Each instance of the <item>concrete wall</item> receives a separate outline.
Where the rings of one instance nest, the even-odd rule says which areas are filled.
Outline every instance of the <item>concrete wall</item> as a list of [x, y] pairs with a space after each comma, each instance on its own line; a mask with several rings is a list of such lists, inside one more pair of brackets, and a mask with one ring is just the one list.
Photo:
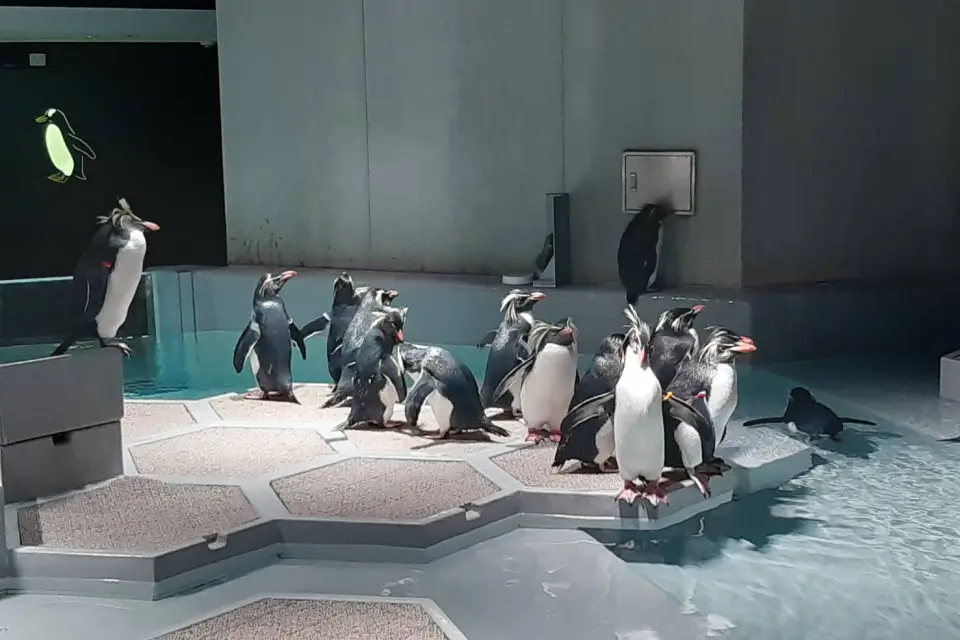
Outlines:
[[735, 285], [740, 283], [740, 107], [742, 59], [742, 0], [707, 3], [695, 0], [410, 0], [400, 3], [393, 0], [232, 0], [218, 3], [228, 247], [230, 262], [494, 274], [528, 268], [542, 241], [544, 193], [567, 190], [573, 195], [574, 277], [583, 282], [615, 279], [615, 246], [628, 217], [619, 211], [620, 152], [626, 148], [695, 148], [698, 152], [698, 214], [692, 219], [671, 222], [665, 271], [672, 282]]
[[960, 62], [960, 42], [955, 35], [960, 19], [960, 3], [943, 0], [910, 3], [903, 0], [745, 0], [743, 183], [743, 283], [757, 285], [848, 279], [871, 279], [959, 272], [955, 249], [960, 239], [960, 84], [957, 73]]

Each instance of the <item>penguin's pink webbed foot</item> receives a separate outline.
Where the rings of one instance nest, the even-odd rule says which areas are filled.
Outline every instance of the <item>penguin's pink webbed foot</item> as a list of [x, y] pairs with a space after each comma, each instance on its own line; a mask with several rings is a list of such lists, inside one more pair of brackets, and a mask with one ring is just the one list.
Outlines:
[[647, 482], [643, 487], [640, 492], [641, 497], [649, 502], [653, 506], [657, 506], [660, 504], [668, 505], [669, 501], [667, 494], [663, 485], [658, 482]]
[[641, 497], [642, 493], [635, 483], [631, 482], [624, 482], [624, 485], [620, 492], [615, 496], [615, 501], [621, 500], [629, 504], [633, 504], [637, 497]]
[[250, 391], [243, 395], [243, 399], [258, 400], [263, 400], [267, 399], [267, 394], [260, 390]]
[[562, 439], [562, 432], [558, 430], [556, 431], [550, 431], [548, 437], [551, 442], [555, 443], [559, 443]]
[[544, 438], [543, 432], [537, 429], [529, 429], [525, 439], [526, 442], [530, 442], [535, 444], [539, 444]]

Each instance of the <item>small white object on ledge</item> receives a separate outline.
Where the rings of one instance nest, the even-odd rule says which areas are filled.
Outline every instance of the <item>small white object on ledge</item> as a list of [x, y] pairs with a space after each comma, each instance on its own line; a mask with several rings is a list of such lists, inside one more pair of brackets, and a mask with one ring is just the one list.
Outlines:
[[533, 283], [534, 277], [532, 273], [523, 273], [519, 274], [513, 273], [515, 274], [504, 274], [502, 277], [502, 283], [506, 285], [517, 286], [525, 286]]

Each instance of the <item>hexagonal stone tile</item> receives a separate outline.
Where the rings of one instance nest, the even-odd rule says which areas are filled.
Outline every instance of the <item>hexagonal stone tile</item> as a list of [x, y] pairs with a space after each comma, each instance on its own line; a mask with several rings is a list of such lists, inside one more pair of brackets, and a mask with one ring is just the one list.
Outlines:
[[419, 604], [401, 603], [322, 600], [263, 599], [160, 637], [154, 640], [197, 640], [218, 639], [243, 640], [305, 640], [317, 638], [335, 638], [339, 640], [368, 640], [394, 638], [409, 640], [449, 640], [447, 636], [425, 610]]
[[247, 477], [268, 473], [335, 453], [317, 432], [311, 429], [252, 428], [239, 427], [212, 427], [196, 432], [131, 447], [131, 454], [139, 473], [160, 475]]
[[19, 528], [22, 545], [69, 549], [104, 551], [161, 552], [197, 542], [206, 535], [232, 530], [257, 519], [257, 514], [239, 487], [230, 486], [174, 484], [135, 476], [123, 476], [94, 489], [19, 510]]
[[172, 429], [195, 424], [195, 420], [183, 404], [171, 403], [126, 402], [124, 406], [124, 417], [122, 421], [122, 436], [125, 444], [157, 435]]
[[618, 491], [622, 486], [622, 480], [617, 472], [600, 474], [584, 473], [558, 473], [551, 467], [557, 447], [542, 443], [535, 446], [522, 447], [514, 451], [492, 457], [493, 462], [505, 471], [528, 487], [560, 490], [565, 491]]
[[306, 422], [334, 426], [347, 416], [348, 409], [321, 409], [322, 403], [329, 397], [331, 386], [326, 384], [295, 385], [295, 391], [300, 404], [282, 402], [244, 399], [241, 393], [213, 400], [209, 403], [220, 417], [227, 421], [260, 422], [272, 423], [293, 422]]
[[496, 494], [501, 489], [466, 463], [455, 461], [430, 461], [407, 459], [368, 458], [353, 458], [317, 469], [273, 481], [271, 487], [293, 515], [309, 517], [333, 517], [363, 519], [417, 520]]
[[423, 436], [439, 428], [431, 411], [424, 410], [421, 414], [419, 428], [385, 429], [349, 429], [344, 432], [349, 441], [362, 453], [377, 453], [410, 451], [451, 456], [460, 456], [492, 449], [506, 442], [517, 440], [526, 434], [526, 428], [518, 421], [497, 421], [496, 424], [508, 430], [511, 435], [506, 438], [490, 435], [483, 432], [472, 432], [449, 439], [437, 441]]

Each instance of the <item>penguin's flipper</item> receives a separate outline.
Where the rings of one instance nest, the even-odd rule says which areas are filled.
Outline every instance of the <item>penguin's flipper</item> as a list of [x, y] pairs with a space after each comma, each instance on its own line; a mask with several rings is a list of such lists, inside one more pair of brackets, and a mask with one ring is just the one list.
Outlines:
[[615, 410], [615, 391], [610, 391], [587, 399], [572, 408], [563, 419], [561, 423], [561, 430], [562, 434], [568, 434], [579, 425], [597, 417], [611, 418]]
[[398, 402], [403, 403], [408, 393], [405, 376], [397, 360], [392, 355], [385, 358], [381, 363], [381, 372], [394, 386], [398, 395]]
[[67, 134], [70, 139], [70, 145], [81, 154], [92, 160], [96, 159], [97, 156], [93, 150], [85, 141], [73, 134], [69, 133]]
[[774, 417], [770, 417], [755, 419], [743, 422], [741, 426], [747, 427], [751, 427], [766, 424], [784, 424], [787, 422], [786, 418], [779, 416]]
[[241, 334], [235, 347], [233, 355], [233, 365], [236, 372], [240, 373], [252, 349], [259, 339], [260, 335], [260, 329], [252, 320]]
[[492, 330], [485, 334], [481, 339], [476, 345], [478, 349], [488, 346], [493, 342], [497, 335], [498, 331], [496, 330]]
[[536, 359], [535, 355], [527, 358], [518, 364], [505, 375], [496, 388], [493, 394], [493, 401], [495, 402], [501, 398], [507, 390], [511, 389], [514, 384], [520, 383], [532, 367]]
[[288, 325], [291, 339], [297, 346], [301, 354], [303, 360], [306, 360], [307, 354], [305, 339], [302, 332], [291, 318]]
[[429, 373], [425, 372], [413, 386], [406, 398], [404, 404], [406, 422], [411, 426], [417, 426], [422, 406], [428, 396], [436, 390], [436, 381]]
[[405, 371], [411, 373], [420, 373], [422, 369], [424, 360], [428, 347], [404, 342], [400, 345], [398, 350], [401, 362]]
[[581, 378], [579, 370], [575, 370], [575, 387], [579, 385], [581, 381]]
[[104, 262], [95, 266], [87, 265], [83, 271], [75, 274], [72, 283], [73, 295], [81, 312], [82, 321], [86, 322], [93, 321], [103, 306], [110, 276], [113, 270], [113, 262]]
[[327, 329], [331, 320], [328, 313], [324, 313], [319, 317], [309, 322], [300, 330], [304, 340], [307, 340]]
[[680, 422], [692, 426], [698, 433], [712, 432], [713, 427], [712, 422], [703, 412], [692, 404], [679, 398], [669, 391], [665, 397], [665, 401], [669, 406], [669, 411], [672, 416]]
[[956, 436], [949, 438], [941, 439], [937, 440], [940, 442], [951, 443], [960, 443], [960, 436]]
[[351, 398], [353, 394], [353, 376], [354, 362], [344, 368], [330, 396], [322, 403], [321, 408], [330, 408], [338, 406]]
[[842, 423], [849, 424], [854, 424], [872, 426], [876, 426], [876, 423], [868, 420], [846, 417], [841, 417], [840, 420]]

